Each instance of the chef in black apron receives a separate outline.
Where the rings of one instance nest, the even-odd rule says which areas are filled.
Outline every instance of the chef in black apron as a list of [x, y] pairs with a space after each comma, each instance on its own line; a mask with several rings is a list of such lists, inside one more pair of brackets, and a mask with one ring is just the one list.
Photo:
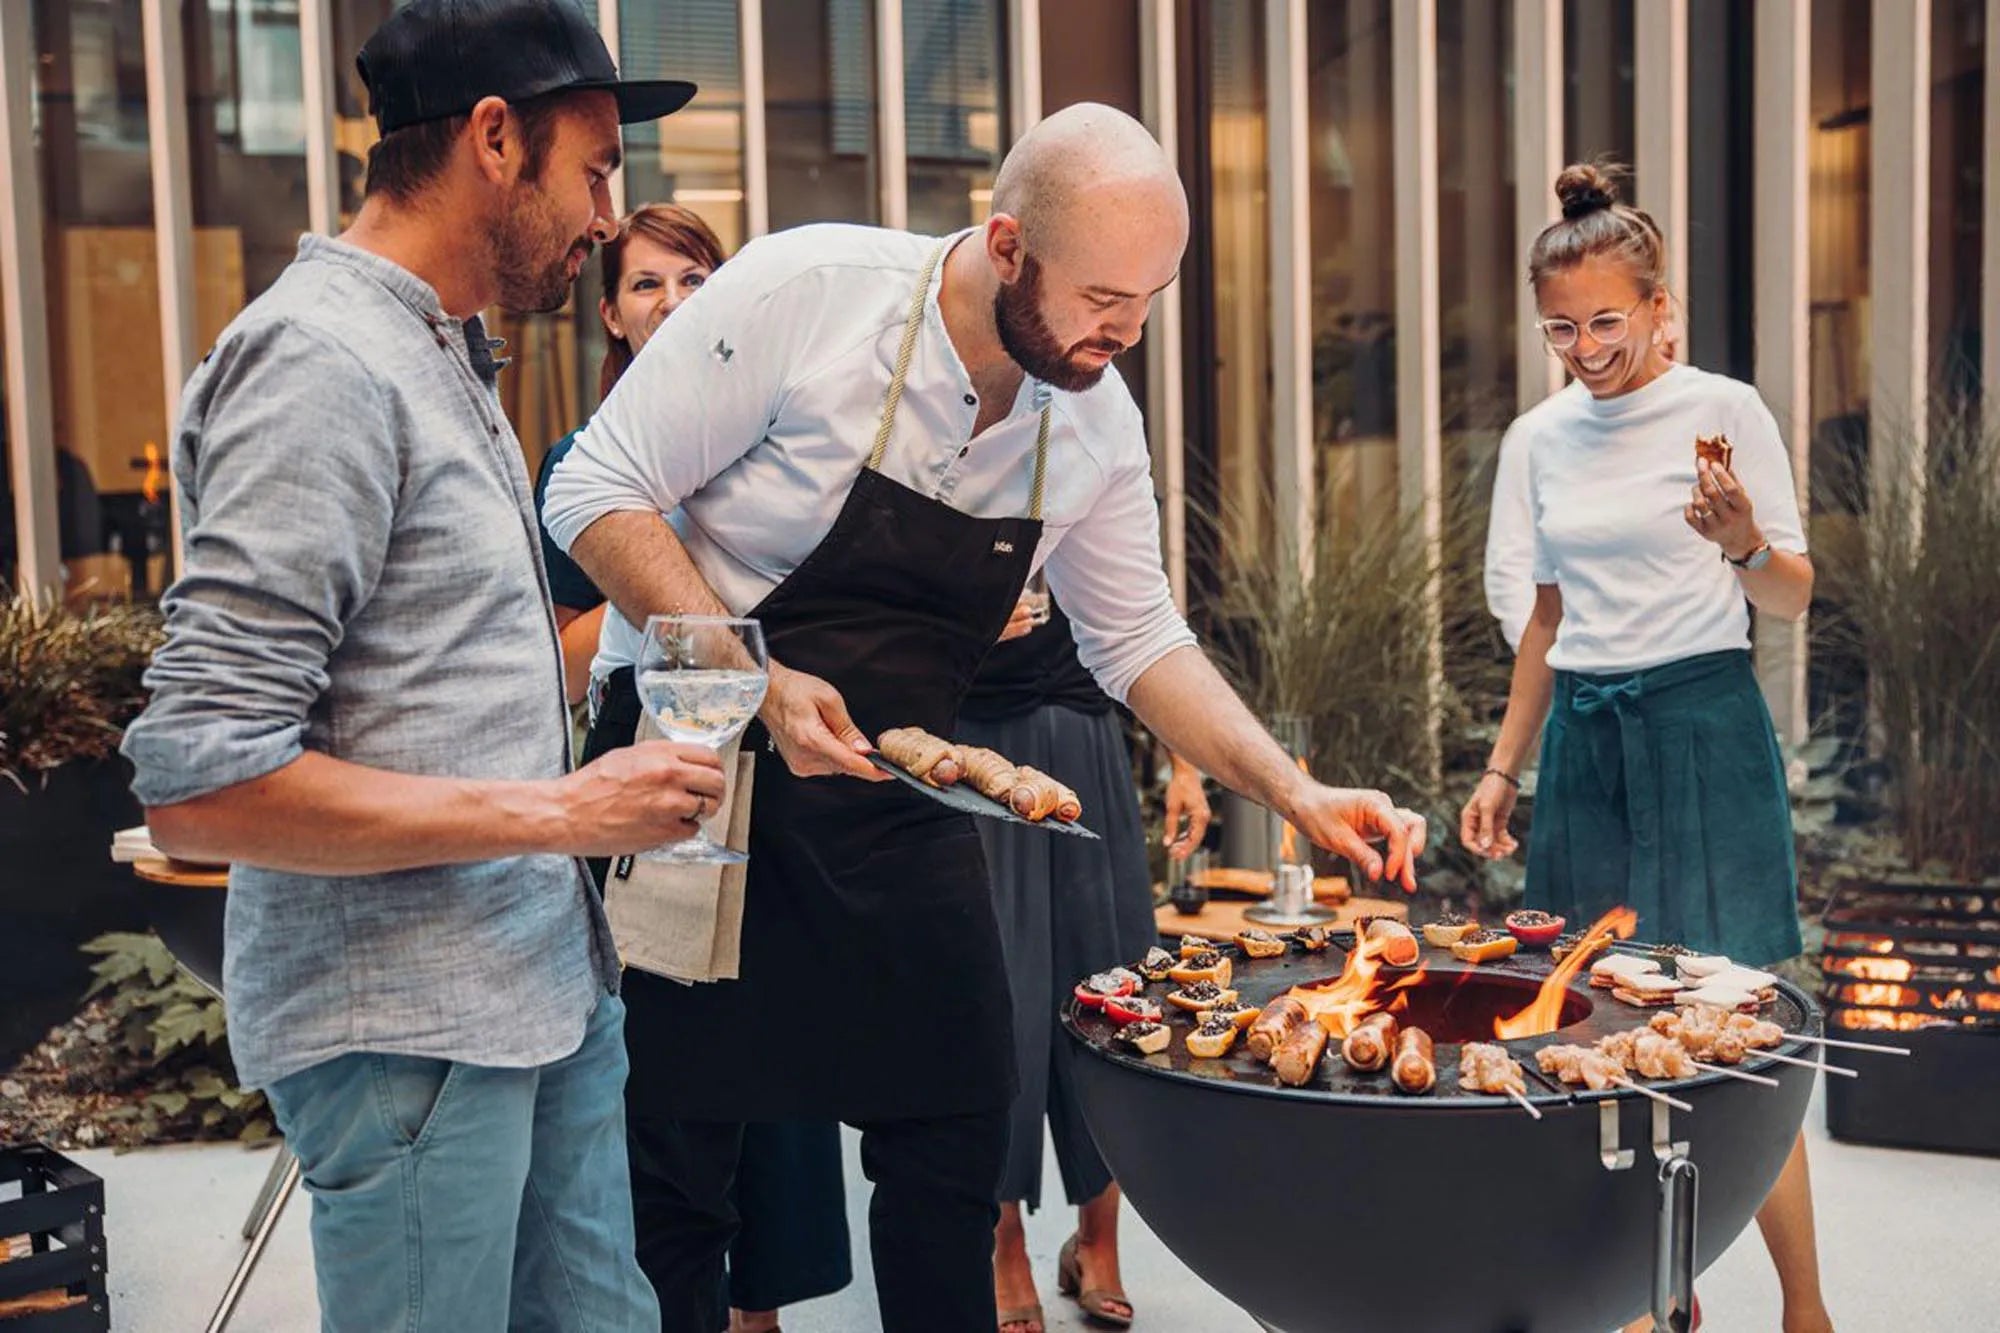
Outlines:
[[[980, 1330], [993, 1324], [991, 1238], [1015, 1077], [1008, 987], [979, 839], [966, 817], [874, 772], [858, 755], [883, 728], [912, 725], [950, 735], [959, 703], [1043, 549], [1044, 501], [1062, 489], [1061, 533], [1086, 559], [1049, 568], [1101, 681], [1179, 752], [1223, 782], [1282, 809], [1318, 840], [1384, 866], [1358, 839], [1388, 838], [1387, 871], [1410, 884], [1422, 823], [1377, 793], [1335, 792], [1301, 777], [1200, 654], [1166, 594], [1141, 430], [1121, 385], [1090, 396], [1115, 351], [1136, 341], [1150, 295], [1177, 267], [1187, 219], [1172, 167], [1137, 123], [1104, 107], [1060, 111], [1023, 138], [996, 180], [995, 216], [984, 229], [939, 242], [854, 228], [807, 228], [749, 245], [652, 340], [549, 483], [548, 527], [609, 594], [628, 626], [655, 612], [733, 610], [762, 621], [773, 667], [773, 696], [745, 742], [758, 755], [738, 980], [690, 986], [627, 972], [628, 1045], [640, 1052], [627, 1098], [640, 1260], [659, 1293], [666, 1329], [705, 1333], [714, 1326], [718, 1267], [733, 1226], [726, 1196], [744, 1121], [831, 1116], [859, 1126], [881, 1323], [886, 1330]], [[1039, 289], [1028, 231], [1067, 258], [1056, 238], [1088, 226], [1099, 244], [1122, 208], [1163, 218], [1146, 242], [1096, 252], [1117, 283], [1088, 339], [1044, 353], [1052, 325], [1017, 318]], [[979, 448], [1025, 485], [1015, 512], [978, 516], [950, 502]], [[628, 668], [605, 679], [587, 755], [630, 741], [639, 713]], [[1067, 214], [1023, 196], [1055, 168], [1113, 186]], [[894, 344], [841, 320], [849, 305], [879, 309], [889, 282], [910, 284]], [[1054, 393], [1066, 381], [1078, 387], [1062, 440], [1065, 475], [1052, 474]], [[984, 284], [1020, 284], [1008, 302], [966, 303]], [[979, 425], [979, 382], [1009, 396]], [[1115, 458], [1087, 432], [1122, 433]], [[928, 391], [903, 401], [917, 363]], [[775, 354], [786, 373], [749, 378]], [[786, 544], [824, 520], [812, 545]], [[865, 426], [852, 405], [879, 403]], [[676, 530], [656, 518], [679, 505]]]

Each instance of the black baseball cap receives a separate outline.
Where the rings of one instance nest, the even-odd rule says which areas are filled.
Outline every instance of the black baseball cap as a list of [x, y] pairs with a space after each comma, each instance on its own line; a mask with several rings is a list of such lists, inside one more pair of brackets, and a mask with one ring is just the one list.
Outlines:
[[604, 90], [616, 97], [621, 124], [652, 120], [679, 110], [697, 93], [695, 84], [678, 80], [622, 81], [602, 37], [574, 0], [414, 0], [396, 11], [365, 41], [355, 63], [370, 94], [370, 110], [382, 135], [413, 125], [466, 114], [483, 98], [494, 95], [512, 103], [559, 91]]

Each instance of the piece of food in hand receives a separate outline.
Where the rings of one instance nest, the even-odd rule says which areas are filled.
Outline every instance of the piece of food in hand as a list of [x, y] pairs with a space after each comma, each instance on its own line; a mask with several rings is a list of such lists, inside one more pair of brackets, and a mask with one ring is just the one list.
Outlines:
[[1165, 1049], [1170, 1039], [1170, 1029], [1162, 1022], [1141, 1020], [1120, 1027], [1114, 1038], [1144, 1054], [1156, 1054]]
[[1526, 909], [1508, 913], [1504, 919], [1505, 926], [1523, 945], [1533, 948], [1548, 947], [1561, 935], [1566, 924], [1565, 918], [1533, 909]]
[[1149, 948], [1144, 959], [1134, 967], [1148, 982], [1160, 982], [1170, 979], [1170, 971], [1179, 964], [1176, 956], [1163, 948], [1156, 946]]
[[1520, 946], [1516, 936], [1508, 932], [1489, 929], [1479, 929], [1450, 946], [1453, 955], [1463, 961], [1477, 964], [1501, 959], [1513, 955]]
[[1421, 1028], [1405, 1027], [1397, 1037], [1396, 1052], [1391, 1065], [1391, 1077], [1399, 1091], [1414, 1095], [1432, 1092], [1436, 1083], [1436, 1076], [1433, 1041]]
[[1169, 971], [1169, 978], [1176, 983], [1187, 985], [1204, 980], [1213, 981], [1218, 987], [1227, 987], [1232, 979], [1233, 967], [1232, 960], [1210, 947], [1184, 960]]
[[1190, 1054], [1199, 1058], [1218, 1058], [1227, 1053], [1237, 1038], [1240, 1029], [1227, 1020], [1210, 1018], [1186, 1035], [1186, 1045]]
[[1735, 968], [1735, 964], [1725, 955], [1713, 955], [1690, 954], [1675, 959], [1676, 974], [1685, 980], [1700, 981]]
[[1233, 1022], [1241, 1029], [1247, 1029], [1256, 1019], [1262, 1011], [1257, 1007], [1246, 1004], [1239, 999], [1231, 999], [1218, 1004], [1207, 1011], [1211, 1016], [1226, 1018]]
[[883, 756], [927, 784], [937, 787], [948, 787], [956, 784], [964, 774], [964, 760], [959, 749], [947, 741], [920, 728], [904, 727], [885, 730], [876, 738], [876, 747]]
[[1018, 765], [1016, 771], [1016, 781], [1007, 802], [1016, 815], [1029, 822], [1039, 822], [1055, 814], [1061, 802], [1064, 787], [1052, 777], [1028, 765]]
[[1446, 911], [1432, 921], [1423, 924], [1422, 933], [1425, 941], [1436, 947], [1449, 948], [1468, 935], [1480, 929], [1478, 922], [1457, 911]]
[[1341, 1048], [1342, 1055], [1349, 1066], [1360, 1072], [1375, 1072], [1385, 1068], [1395, 1049], [1399, 1032], [1399, 1023], [1395, 1016], [1384, 1010], [1363, 1017], [1344, 1039]]
[[1649, 1007], [1674, 1004], [1676, 996], [1686, 988], [1678, 980], [1659, 974], [1641, 974], [1621, 980], [1612, 990], [1613, 997], [1621, 1002], [1638, 1007]]
[[1552, 960], [1559, 963], [1565, 960], [1569, 954], [1584, 946], [1587, 940], [1591, 956], [1604, 952], [1609, 948], [1610, 940], [1607, 935], [1591, 936], [1578, 932], [1560, 934], [1550, 947]]
[[1114, 995], [1105, 997], [1103, 1004], [1105, 1015], [1115, 1023], [1123, 1024], [1141, 1021], [1160, 1022], [1164, 1016], [1160, 1002], [1152, 998], [1135, 995]]
[[1394, 967], [1413, 967], [1420, 959], [1420, 948], [1416, 937], [1402, 921], [1388, 917], [1375, 917], [1368, 920], [1367, 939], [1375, 943], [1378, 957], [1386, 965]]
[[1132, 995], [1140, 988], [1133, 974], [1121, 968], [1092, 975], [1076, 985], [1074, 993], [1078, 1001], [1087, 1007], [1101, 1008], [1108, 997]]
[[1325, 927], [1320, 925], [1310, 925], [1292, 932], [1291, 938], [1304, 951], [1310, 953], [1324, 952], [1331, 942], [1329, 933]]
[[1622, 981], [1635, 976], [1661, 973], [1658, 961], [1625, 954], [1612, 954], [1591, 964], [1589, 985], [1602, 989], [1612, 989]]
[[1311, 1015], [1303, 1003], [1294, 997], [1287, 995], [1278, 997], [1266, 1005], [1247, 1030], [1246, 1043], [1251, 1055], [1260, 1060], [1268, 1061], [1279, 1043], [1294, 1030], [1313, 1023]]
[[1289, 1086], [1302, 1086], [1311, 1080], [1324, 1054], [1329, 1039], [1326, 1028], [1315, 1022], [1290, 1030], [1274, 1049], [1270, 1063], [1281, 1082]]
[[1696, 436], [1694, 448], [1697, 460], [1705, 460], [1715, 467], [1729, 470], [1733, 457], [1733, 447], [1724, 433], [1712, 437]]
[[1196, 1012], [1205, 1012], [1221, 1004], [1238, 998], [1238, 992], [1222, 987], [1211, 981], [1200, 981], [1169, 992], [1167, 996], [1167, 1002], [1185, 1010]]
[[1007, 804], [1018, 781], [1016, 766], [997, 752], [983, 747], [961, 746], [960, 751], [964, 783], [982, 795], [1001, 804]]
[[1248, 958], [1262, 958], [1278, 956], [1286, 951], [1286, 944], [1272, 933], [1259, 929], [1250, 928], [1238, 933], [1235, 938], [1236, 944]]
[[1458, 1075], [1460, 1087], [1464, 1090], [1498, 1095], [1526, 1096], [1526, 1087], [1523, 1069], [1499, 1044], [1472, 1042], [1461, 1047]]

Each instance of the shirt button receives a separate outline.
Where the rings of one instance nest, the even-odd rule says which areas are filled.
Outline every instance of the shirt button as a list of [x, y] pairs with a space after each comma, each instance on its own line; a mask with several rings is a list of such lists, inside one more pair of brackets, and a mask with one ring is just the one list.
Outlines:
[[975, 395], [969, 393], [964, 396], [964, 401], [967, 406], [977, 406], [977, 399]]

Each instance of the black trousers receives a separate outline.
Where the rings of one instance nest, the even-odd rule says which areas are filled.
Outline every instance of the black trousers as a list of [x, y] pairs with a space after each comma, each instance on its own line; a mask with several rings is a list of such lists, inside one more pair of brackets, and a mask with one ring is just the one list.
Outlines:
[[[1008, 1144], [1007, 1112], [1001, 1109], [972, 1116], [860, 1123], [862, 1168], [874, 1188], [869, 1209], [870, 1247], [884, 1333], [985, 1333], [993, 1322], [992, 1235], [999, 1216], [995, 1195]], [[741, 1123], [689, 1121], [652, 1116], [628, 1102], [627, 1126], [639, 1260], [660, 1301], [663, 1333], [712, 1333], [723, 1316], [723, 1261], [738, 1224], [730, 1193], [745, 1128]]]

